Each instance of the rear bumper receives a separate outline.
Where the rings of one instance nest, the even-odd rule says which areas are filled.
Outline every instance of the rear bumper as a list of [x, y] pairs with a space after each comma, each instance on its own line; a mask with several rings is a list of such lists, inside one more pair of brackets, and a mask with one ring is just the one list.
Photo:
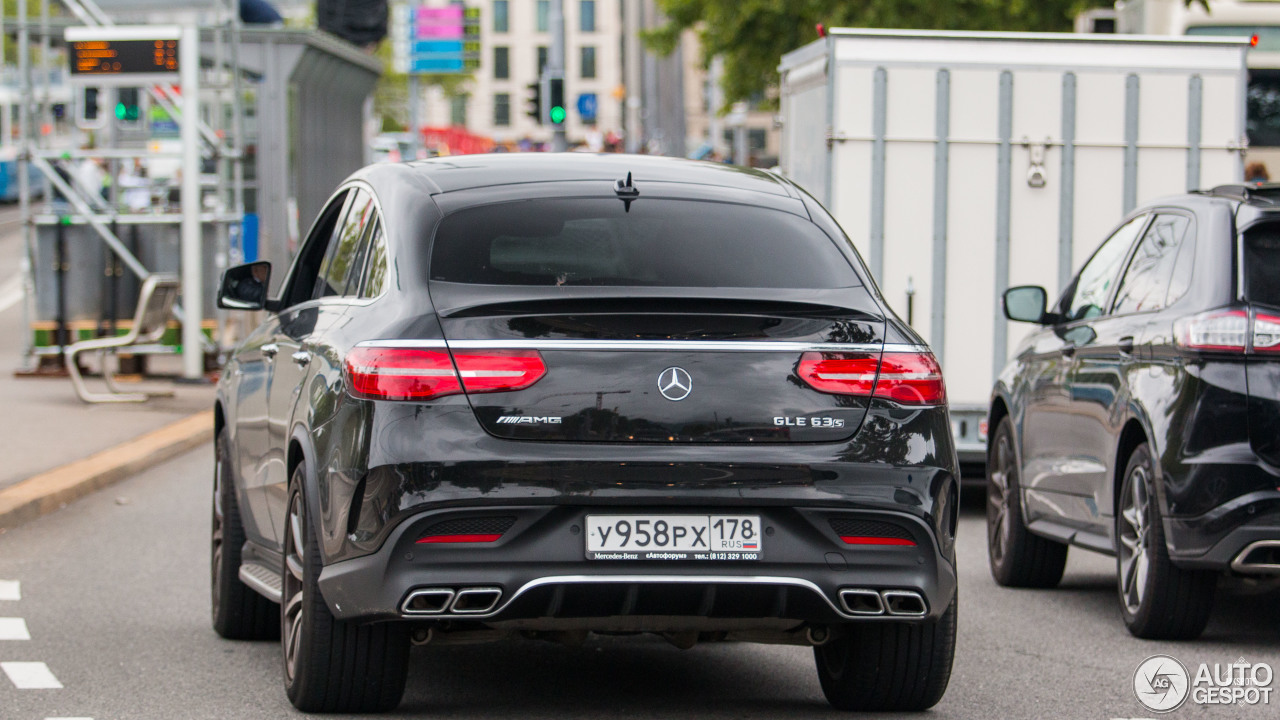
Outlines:
[[1250, 566], [1244, 557], [1246, 548], [1256, 548], [1256, 544], [1271, 541], [1280, 542], [1280, 491], [1259, 491], [1237, 498], [1212, 512], [1193, 519], [1174, 518], [1165, 520], [1165, 532], [1169, 545], [1171, 558], [1178, 566], [1191, 569], [1230, 570], [1243, 574], [1273, 574], [1268, 570]]
[[[620, 511], [616, 506], [531, 506], [509, 505], [425, 511], [400, 524], [376, 553], [327, 565], [321, 574], [320, 587], [334, 615], [345, 620], [479, 621], [499, 626], [531, 621], [576, 623], [576, 627], [616, 630], [725, 629], [940, 617], [956, 593], [956, 577], [950, 539], [944, 537], [945, 554], [932, 527], [910, 514], [831, 508], [733, 507], [734, 514], [758, 513], [767, 529], [759, 561], [664, 560], [587, 560], [582, 530], [587, 514]], [[426, 528], [441, 522], [498, 514], [516, 520], [496, 542], [449, 545], [417, 543]], [[832, 518], [886, 522], [906, 530], [915, 546], [844, 545], [831, 526]], [[903, 613], [875, 612], [874, 596], [887, 591], [889, 601], [904, 600]], [[459, 590], [486, 590], [469, 596], [485, 600], [457, 609], [450, 607]], [[416, 609], [407, 603], [411, 595], [425, 590], [432, 599]], [[669, 507], [627, 507], [627, 513], [678, 512]], [[914, 612], [911, 598], [894, 592], [919, 593], [923, 612]], [[840, 595], [843, 590], [872, 591], [859, 594]]]

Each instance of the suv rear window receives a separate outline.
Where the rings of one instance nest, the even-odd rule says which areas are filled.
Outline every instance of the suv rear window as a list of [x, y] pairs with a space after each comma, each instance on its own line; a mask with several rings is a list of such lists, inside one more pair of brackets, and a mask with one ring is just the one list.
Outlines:
[[540, 199], [473, 207], [450, 214], [439, 224], [431, 254], [431, 280], [472, 284], [533, 285], [802, 288], [827, 289], [861, 285], [857, 276], [832, 239], [807, 219], [781, 211], [743, 205], [641, 197], [627, 206], [620, 199]]
[[1246, 298], [1252, 302], [1280, 307], [1280, 223], [1269, 223], [1253, 227], [1245, 232], [1244, 241], [1245, 290]]

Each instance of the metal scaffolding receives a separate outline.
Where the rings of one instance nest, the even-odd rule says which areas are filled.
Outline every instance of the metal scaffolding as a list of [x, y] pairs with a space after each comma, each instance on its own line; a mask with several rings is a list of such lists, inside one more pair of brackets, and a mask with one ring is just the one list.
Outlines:
[[[241, 30], [236, 0], [214, 0], [212, 22], [203, 22], [203, 33], [191, 22], [180, 32], [181, 95], [169, 83], [143, 85], [152, 102], [178, 126], [182, 142], [181, 152], [158, 151], [152, 147], [117, 147], [114, 129], [104, 133], [106, 146], [83, 150], [53, 147], [43, 128], [51, 127], [53, 74], [48, 69], [52, 40], [63, 31], [51, 21], [47, 0], [41, 0], [39, 27], [33, 28], [28, 15], [28, 0], [18, 0], [17, 34], [20, 107], [18, 169], [20, 211], [26, 249], [24, 323], [30, 330], [36, 315], [37, 234], [44, 228], [53, 228], [61, 242], [63, 227], [88, 225], [127, 270], [143, 282], [152, 273], [119, 234], [122, 227], [169, 225], [181, 227], [184, 307], [175, 308], [175, 315], [182, 325], [183, 376], [192, 380], [203, 376], [205, 353], [217, 351], [226, 317], [218, 313], [212, 339], [205, 336], [201, 321], [203, 300], [203, 227], [213, 227], [216, 246], [212, 257], [217, 270], [226, 265], [232, 234], [240, 232], [244, 213], [243, 93], [239, 46]], [[166, 207], [159, 212], [128, 212], [121, 210], [117, 181], [123, 163], [165, 159], [180, 161], [182, 202], [176, 210]], [[107, 32], [121, 28], [91, 0], [60, 0], [83, 26]], [[111, 182], [111, 197], [103, 199], [99, 188], [83, 187], [70, 165], [92, 159], [105, 165]], [[59, 316], [54, 345], [38, 348], [30, 331], [24, 350], [30, 366], [42, 355], [59, 357], [71, 339], [65, 317]], [[202, 165], [207, 161], [216, 169], [214, 183], [202, 182]], [[41, 53], [32, 63], [31, 36], [39, 37]], [[33, 187], [29, 166], [40, 172], [42, 188]], [[38, 84], [32, 77], [33, 64], [39, 68]], [[112, 84], [127, 87], [128, 81], [116, 79]], [[160, 352], [170, 349], [159, 345], [151, 351]], [[37, 207], [36, 190], [44, 198]], [[202, 107], [212, 123], [203, 120]], [[209, 54], [213, 62], [202, 68]], [[110, 334], [117, 332], [113, 318]]]

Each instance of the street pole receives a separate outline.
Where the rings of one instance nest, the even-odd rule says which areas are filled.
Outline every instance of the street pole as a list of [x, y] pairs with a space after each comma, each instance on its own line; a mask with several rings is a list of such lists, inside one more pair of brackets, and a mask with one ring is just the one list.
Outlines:
[[183, 150], [181, 193], [182, 216], [180, 253], [183, 306], [182, 329], [182, 375], [185, 380], [199, 380], [203, 375], [203, 338], [202, 325], [203, 299], [202, 276], [202, 246], [200, 182], [201, 164], [199, 125], [199, 75], [200, 69], [199, 32], [193, 24], [183, 28], [180, 44], [180, 81], [182, 96], [182, 119], [180, 131]]
[[624, 102], [625, 134], [625, 149], [627, 153], [636, 153], [640, 150], [643, 131], [641, 124], [642, 96], [642, 57], [640, 37], [642, 10], [640, 0], [629, 0], [624, 4], [625, 52], [625, 68], [624, 87], [627, 95]]
[[414, 160], [418, 159], [421, 143], [420, 120], [420, 107], [421, 95], [418, 76], [411, 71], [408, 77], [408, 121], [410, 133], [410, 151], [413, 156], [407, 160]]
[[708, 114], [708, 143], [714, 153], [724, 156], [723, 123], [720, 113], [724, 100], [722, 84], [724, 71], [724, 59], [722, 55], [717, 55], [712, 59], [709, 70], [707, 82]]
[[[549, 12], [549, 28], [551, 32], [551, 43], [546, 71], [549, 77], [565, 78], [565, 33], [563, 7], [563, 0], [552, 0]], [[566, 129], [568, 119], [567, 114], [564, 122], [554, 126], [552, 140], [552, 152], [563, 152], [568, 150]], [[569, 94], [566, 89], [564, 101], [567, 109]], [[550, 98], [545, 98], [543, 102], [549, 102]]]
[[31, 90], [29, 56], [30, 51], [27, 18], [28, 9], [27, 0], [18, 0], [16, 22], [18, 29], [19, 100], [18, 127], [19, 140], [18, 153], [18, 176], [21, 232], [24, 239], [25, 255], [23, 263], [24, 275], [24, 295], [23, 308], [24, 322], [23, 333], [27, 339], [24, 345], [24, 354], [29, 362], [34, 356], [34, 342], [31, 325], [35, 315], [35, 303], [36, 241], [34, 227], [31, 223], [30, 188], [29, 176], [31, 147], [29, 140]]

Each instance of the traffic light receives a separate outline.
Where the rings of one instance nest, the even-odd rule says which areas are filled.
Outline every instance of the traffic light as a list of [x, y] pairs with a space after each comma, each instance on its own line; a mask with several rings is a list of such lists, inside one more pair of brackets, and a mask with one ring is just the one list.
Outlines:
[[141, 94], [139, 88], [118, 88], [116, 95], [116, 102], [114, 113], [118, 126], [124, 128], [136, 127], [139, 123], [141, 118]]
[[106, 119], [101, 111], [101, 89], [97, 87], [87, 86], [81, 88], [77, 104], [76, 124], [79, 128], [87, 130], [101, 128]]
[[564, 78], [560, 77], [551, 77], [549, 80], [549, 107], [548, 116], [549, 120], [552, 125], [561, 125], [567, 120], [567, 110], [565, 104]]
[[526, 115], [534, 119], [538, 124], [542, 124], [542, 87], [540, 82], [526, 84], [528, 95], [526, 99]]

